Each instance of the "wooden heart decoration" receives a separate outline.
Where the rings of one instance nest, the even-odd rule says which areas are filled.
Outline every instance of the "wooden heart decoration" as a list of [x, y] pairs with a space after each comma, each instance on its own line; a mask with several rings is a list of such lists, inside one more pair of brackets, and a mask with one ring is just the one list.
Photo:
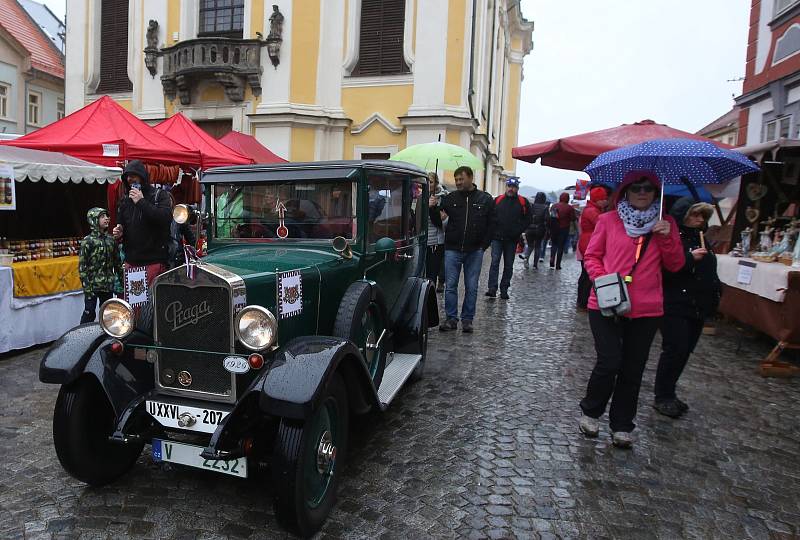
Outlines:
[[745, 212], [745, 216], [749, 223], [753, 224], [759, 219], [760, 215], [760, 210], [753, 208], [747, 208]]
[[754, 182], [747, 185], [746, 189], [746, 193], [749, 200], [756, 201], [762, 198], [767, 194], [768, 190], [768, 186], [758, 183]]

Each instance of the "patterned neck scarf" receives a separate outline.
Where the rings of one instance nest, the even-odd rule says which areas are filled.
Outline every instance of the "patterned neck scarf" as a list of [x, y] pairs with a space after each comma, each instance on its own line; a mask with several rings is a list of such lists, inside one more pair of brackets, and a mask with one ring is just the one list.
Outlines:
[[631, 237], [638, 237], [650, 233], [659, 218], [660, 208], [660, 203], [656, 200], [646, 210], [639, 210], [631, 206], [627, 200], [623, 199], [617, 203], [617, 212], [623, 222], [627, 235]]

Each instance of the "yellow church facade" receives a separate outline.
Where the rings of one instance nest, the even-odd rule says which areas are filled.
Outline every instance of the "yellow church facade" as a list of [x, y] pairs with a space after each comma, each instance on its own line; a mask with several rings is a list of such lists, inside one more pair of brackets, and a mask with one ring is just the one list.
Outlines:
[[515, 174], [511, 149], [517, 142], [523, 58], [531, 51], [533, 26], [521, 14], [518, 0], [243, 0], [70, 0], [68, 6], [66, 108], [69, 113], [107, 93], [141, 118], [153, 124], [180, 111], [217, 137], [232, 129], [251, 134], [278, 155], [292, 161], [385, 158], [410, 145], [440, 140], [467, 147], [484, 162], [484, 169], [475, 172], [478, 185], [498, 194], [504, 177]]

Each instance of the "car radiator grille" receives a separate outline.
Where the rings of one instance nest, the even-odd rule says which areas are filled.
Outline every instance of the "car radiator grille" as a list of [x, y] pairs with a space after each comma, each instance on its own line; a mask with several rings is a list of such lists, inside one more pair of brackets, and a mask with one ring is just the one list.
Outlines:
[[[159, 346], [203, 351], [230, 352], [231, 297], [226, 287], [188, 287], [172, 284], [158, 284], [155, 308]], [[180, 391], [202, 392], [226, 396], [231, 396], [231, 373], [224, 369], [221, 355], [167, 350], [161, 350], [159, 354], [159, 377], [162, 386]], [[191, 374], [191, 384], [187, 386], [180, 383], [178, 375], [182, 370]], [[164, 378], [164, 372], [167, 368], [174, 372], [174, 380], [168, 383]], [[176, 313], [189, 311], [190, 315], [193, 307], [197, 316], [175, 317]], [[206, 309], [201, 309], [204, 301]]]

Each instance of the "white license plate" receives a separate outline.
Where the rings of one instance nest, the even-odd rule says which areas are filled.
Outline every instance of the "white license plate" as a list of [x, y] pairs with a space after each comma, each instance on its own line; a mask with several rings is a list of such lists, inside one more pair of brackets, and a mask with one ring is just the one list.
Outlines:
[[[212, 409], [200, 408], [189, 406], [148, 400], [146, 403], [146, 410], [152, 416], [163, 426], [174, 428], [206, 433], [214, 433], [217, 427], [229, 413], [225, 411]], [[188, 415], [183, 418], [189, 417], [193, 420], [190, 425], [179, 426], [178, 422], [182, 415]]]
[[154, 461], [165, 461], [240, 477], [247, 478], [247, 459], [243, 457], [229, 460], [209, 460], [199, 456], [204, 448], [199, 446], [158, 439], [152, 439], [152, 456]]

